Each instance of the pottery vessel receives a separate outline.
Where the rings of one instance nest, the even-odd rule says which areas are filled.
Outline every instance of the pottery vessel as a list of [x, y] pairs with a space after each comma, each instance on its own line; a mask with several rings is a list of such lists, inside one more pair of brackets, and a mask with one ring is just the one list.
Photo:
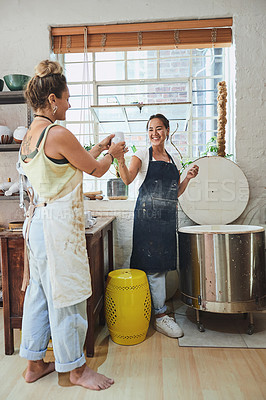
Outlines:
[[6, 126], [0, 125], [0, 143], [3, 144], [8, 144], [12, 143], [13, 139], [13, 136], [11, 130]]
[[28, 128], [24, 126], [20, 126], [16, 128], [13, 134], [14, 141], [17, 143], [21, 143], [28, 129]]
[[111, 200], [126, 200], [128, 197], [128, 186], [125, 185], [121, 178], [114, 178], [116, 179], [111, 179], [107, 181], [107, 195], [110, 201]]
[[12, 91], [16, 91], [23, 90], [30, 79], [31, 77], [27, 75], [17, 74], [8, 74], [10, 75], [6, 75], [3, 77], [7, 87], [8, 87], [8, 89]]
[[112, 140], [112, 142], [116, 144], [120, 142], [125, 141], [124, 134], [123, 132], [115, 132], [115, 134], [114, 132], [115, 136]]

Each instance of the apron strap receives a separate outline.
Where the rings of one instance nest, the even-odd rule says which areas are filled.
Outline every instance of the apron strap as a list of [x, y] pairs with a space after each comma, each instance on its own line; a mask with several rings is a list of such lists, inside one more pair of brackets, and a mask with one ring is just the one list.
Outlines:
[[40, 203], [36, 205], [33, 201], [34, 197], [34, 193], [33, 188], [29, 187], [27, 189], [28, 196], [30, 200], [30, 202], [26, 215], [29, 219], [26, 227], [26, 231], [24, 243], [24, 265], [23, 278], [21, 290], [24, 292], [29, 284], [30, 275], [29, 264], [28, 252], [27, 245], [29, 237], [29, 231], [35, 209], [38, 207], [46, 206], [47, 202]]
[[[149, 149], [149, 161], [152, 161], [153, 152], [152, 149], [152, 145]], [[166, 149], [165, 150], [168, 156], [172, 163], [173, 164], [175, 165], [175, 163], [173, 159], [169, 153], [168, 153]]]

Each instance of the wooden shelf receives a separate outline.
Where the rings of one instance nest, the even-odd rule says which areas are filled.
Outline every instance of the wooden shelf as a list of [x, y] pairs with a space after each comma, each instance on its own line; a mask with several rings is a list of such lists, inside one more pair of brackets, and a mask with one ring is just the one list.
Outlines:
[[[20, 196], [19, 194], [17, 195], [8, 196], [2, 195], [0, 197], [0, 201], [8, 201], [13, 200], [11, 201], [17, 200], [15, 201], [20, 201]], [[28, 201], [29, 203], [29, 198], [26, 192], [24, 192], [24, 200]]]
[[15, 144], [0, 144], [0, 152], [15, 151], [19, 151], [20, 147], [20, 144], [19, 144], [13, 143]]
[[0, 105], [7, 104], [21, 104], [26, 103], [26, 101], [24, 97], [24, 92], [22, 91], [3, 91], [5, 92], [0, 92]]
[[0, 201], [3, 200], [20, 200], [20, 196], [19, 195], [9, 196], [1, 195], [0, 197]]
[[[24, 92], [23, 90], [21, 91], [6, 91], [0, 92], [0, 105], [25, 104], [26, 104], [27, 110], [27, 126], [29, 127], [31, 123], [32, 119], [32, 116], [31, 109], [26, 100], [24, 96]], [[0, 145], [0, 152], [9, 151], [18, 151], [20, 145], [16, 144], [11, 144], [9, 145]]]

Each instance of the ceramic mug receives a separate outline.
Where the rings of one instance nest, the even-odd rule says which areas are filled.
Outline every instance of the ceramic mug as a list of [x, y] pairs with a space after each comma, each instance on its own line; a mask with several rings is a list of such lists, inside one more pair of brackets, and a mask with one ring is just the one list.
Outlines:
[[120, 142], [125, 141], [124, 134], [123, 132], [114, 132], [115, 136], [112, 140], [112, 142], [116, 144]]
[[84, 212], [85, 216], [85, 220], [90, 220], [92, 218], [92, 214], [91, 211], [86, 211]]
[[96, 220], [96, 218], [93, 218], [92, 215], [91, 211], [86, 211], [84, 212], [85, 222], [85, 228], [91, 228], [94, 224], [95, 226]]

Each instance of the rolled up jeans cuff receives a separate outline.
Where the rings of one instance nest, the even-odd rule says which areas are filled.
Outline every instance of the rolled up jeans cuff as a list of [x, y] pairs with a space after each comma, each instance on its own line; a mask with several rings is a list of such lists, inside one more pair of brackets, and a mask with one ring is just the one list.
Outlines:
[[47, 349], [40, 351], [37, 352], [37, 351], [28, 350], [20, 346], [20, 351], [19, 355], [23, 358], [25, 358], [31, 361], [34, 361], [41, 360], [45, 357]]
[[160, 309], [154, 309], [154, 315], [161, 314], [165, 313], [167, 310], [167, 306], [165, 305]]
[[80, 367], [86, 363], [86, 359], [84, 354], [82, 354], [82, 356], [78, 359], [72, 362], [63, 364], [56, 362], [55, 363], [55, 369], [56, 371], [61, 373], [68, 372]]

